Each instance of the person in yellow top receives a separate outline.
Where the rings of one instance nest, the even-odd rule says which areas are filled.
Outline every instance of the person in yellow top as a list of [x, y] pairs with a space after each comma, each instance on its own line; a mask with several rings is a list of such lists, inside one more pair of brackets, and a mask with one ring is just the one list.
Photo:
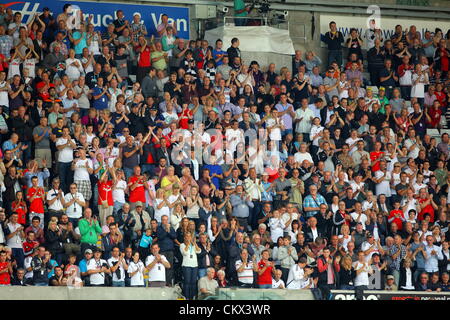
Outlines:
[[179, 186], [183, 185], [182, 184], [178, 176], [175, 175], [175, 170], [173, 166], [169, 166], [167, 169], [167, 175], [162, 178], [161, 183], [161, 188], [165, 191], [165, 195], [168, 196], [172, 195], [172, 191], [175, 184]]

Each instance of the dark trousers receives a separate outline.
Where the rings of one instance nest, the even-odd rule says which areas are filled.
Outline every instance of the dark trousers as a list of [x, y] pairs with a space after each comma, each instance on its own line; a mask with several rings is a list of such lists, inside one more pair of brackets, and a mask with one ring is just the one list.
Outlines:
[[335, 284], [319, 284], [318, 287], [321, 291], [323, 299], [325, 300], [329, 300], [331, 295], [331, 290], [334, 289], [335, 289]]
[[250, 208], [250, 214], [248, 220], [249, 225], [251, 226], [252, 230], [256, 230], [258, 227], [257, 218], [260, 211], [261, 213], [262, 208], [261, 201], [257, 200], [253, 200], [255, 201], [252, 201], [254, 205], [253, 208]]
[[287, 282], [290, 269], [281, 267], [282, 275], [281, 279], [283, 280], [286, 285]]
[[411, 88], [411, 86], [400, 86], [401, 96], [402, 98], [406, 100], [410, 100]]
[[137, 82], [142, 83], [143, 78], [147, 75], [150, 69], [150, 67], [139, 67], [138, 65], [136, 75], [136, 80]]
[[372, 86], [379, 86], [380, 80], [380, 71], [382, 70], [383, 66], [373, 65], [368, 65], [368, 71], [370, 75], [370, 81]]
[[165, 270], [166, 278], [166, 285], [168, 286], [172, 286], [173, 275], [174, 263], [174, 252], [172, 251], [161, 251], [160, 254], [165, 256], [170, 265], [170, 268], [166, 268]]
[[72, 181], [71, 182], [72, 179], [71, 162], [58, 162], [58, 174], [60, 178], [61, 188], [64, 192], [64, 193], [68, 193], [69, 191], [69, 187]]
[[343, 58], [342, 50], [329, 50], [328, 53], [328, 66], [333, 62], [335, 61], [338, 65], [340, 67], [342, 66]]
[[197, 278], [198, 268], [196, 267], [182, 267], [183, 275], [183, 295], [184, 295], [186, 299], [191, 300], [193, 299], [197, 292]]

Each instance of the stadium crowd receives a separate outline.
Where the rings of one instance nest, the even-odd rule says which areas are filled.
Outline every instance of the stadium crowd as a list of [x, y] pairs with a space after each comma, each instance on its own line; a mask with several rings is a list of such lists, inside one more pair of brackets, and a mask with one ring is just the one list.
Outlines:
[[25, 25], [20, 14], [0, 6], [0, 129], [1, 140], [0, 285], [156, 287], [181, 285], [184, 297], [202, 299], [213, 294], [217, 287], [320, 289], [325, 296], [332, 289], [368, 289], [426, 291], [449, 291], [449, 218], [450, 188], [449, 135], [433, 136], [426, 130], [446, 128], [449, 96], [450, 32], [444, 36], [440, 29], [420, 35], [413, 25], [404, 31], [400, 25], [391, 39], [382, 39], [382, 32], [374, 27], [361, 36], [355, 28], [345, 40], [334, 22], [321, 40], [328, 46], [328, 65], [313, 52], [296, 51], [290, 68], [273, 63], [262, 71], [257, 61], [243, 62], [237, 37], [229, 44], [177, 38], [177, 27], [164, 15], [155, 35], [149, 35], [138, 13], [127, 21], [119, 9], [115, 22], [100, 34], [87, 18], [74, 29], [67, 28], [69, 4], [59, 13], [51, 14], [47, 7]]

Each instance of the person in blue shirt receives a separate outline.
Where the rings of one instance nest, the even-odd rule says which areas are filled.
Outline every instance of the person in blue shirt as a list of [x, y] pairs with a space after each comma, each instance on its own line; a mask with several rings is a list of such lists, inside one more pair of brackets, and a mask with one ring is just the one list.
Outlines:
[[227, 52], [223, 50], [222, 49], [223, 43], [221, 39], [217, 39], [216, 41], [215, 48], [212, 52], [212, 55], [217, 67], [223, 64], [223, 57], [227, 55]]
[[59, 265], [58, 264], [55, 260], [51, 258], [51, 254], [50, 252], [46, 250], [45, 253], [45, 255], [49, 255], [50, 256], [50, 260], [49, 261], [52, 267], [52, 270], [48, 273], [48, 277], [49, 279], [54, 276], [55, 272], [54, 274], [54, 268]]
[[145, 260], [149, 254], [149, 249], [153, 241], [152, 234], [152, 230], [151, 228], [147, 228], [145, 231], [145, 234], [143, 234], [140, 240], [138, 250], [143, 261], [145, 261]]
[[109, 95], [107, 86], [103, 87], [104, 81], [104, 80], [101, 76], [97, 81], [97, 86], [94, 87], [91, 91], [93, 98], [93, 107], [97, 110], [103, 110], [108, 108], [108, 103], [110, 95]]
[[75, 50], [75, 56], [78, 60], [82, 58], [83, 49], [87, 47], [88, 47], [87, 42], [87, 33], [83, 31], [80, 31], [85, 29], [83, 22], [81, 22], [80, 27], [80, 29], [76, 29], [73, 31], [69, 31], [68, 33], [68, 37], [71, 42], [72, 42], [74, 50]]
[[204, 169], [208, 169], [210, 177], [212, 178], [211, 181], [218, 190], [220, 187], [220, 180], [218, 179], [223, 179], [223, 171], [221, 166], [217, 164], [216, 163], [216, 156], [212, 155], [211, 154], [210, 159], [211, 164], [204, 165]]
[[50, 174], [49, 170], [45, 167], [46, 163], [45, 159], [43, 159], [44, 165], [44, 169], [42, 170], [39, 169], [38, 162], [34, 160], [29, 161], [28, 166], [29, 170], [24, 174], [24, 178], [26, 179], [28, 188], [32, 186], [31, 178], [35, 176], [38, 177], [38, 185], [41, 187], [45, 186], [44, 185], [44, 180], [48, 178], [49, 178]]
[[84, 259], [81, 260], [78, 265], [80, 273], [82, 280], [84, 280], [86, 286], [87, 285], [89, 284], [85, 282], [88, 281], [89, 281], [89, 277], [87, 273], [87, 262], [93, 257], [93, 253], [91, 249], [86, 249], [84, 253]]

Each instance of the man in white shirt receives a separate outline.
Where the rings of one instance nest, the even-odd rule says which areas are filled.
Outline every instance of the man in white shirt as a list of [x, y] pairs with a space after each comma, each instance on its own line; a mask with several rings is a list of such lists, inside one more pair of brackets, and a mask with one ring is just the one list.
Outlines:
[[85, 200], [82, 194], [77, 191], [77, 186], [74, 182], [70, 186], [70, 192], [64, 196], [64, 206], [66, 209], [66, 213], [69, 218], [70, 222], [72, 222], [75, 228], [78, 224], [78, 220], [82, 217], [83, 209], [85, 206]]
[[78, 154], [79, 158], [75, 159], [72, 165], [72, 169], [74, 172], [74, 181], [77, 185], [77, 189], [84, 197], [85, 201], [89, 201], [91, 199], [92, 195], [90, 176], [93, 172], [93, 165], [92, 160], [86, 157], [86, 151], [83, 149], [79, 149]]
[[364, 254], [367, 262], [371, 259], [372, 255], [376, 253], [384, 255], [384, 251], [380, 243], [380, 239], [379, 238], [376, 242], [374, 236], [372, 233], [368, 232], [366, 236], [367, 240], [365, 241], [361, 244], [361, 250]]
[[124, 258], [124, 254], [120, 252], [120, 250], [118, 247], [114, 247], [111, 252], [111, 258], [108, 259], [108, 265], [112, 274], [112, 287], [125, 287], [125, 276], [127, 269], [128, 271], [128, 266]]
[[301, 100], [301, 108], [297, 109], [295, 113], [296, 133], [302, 133], [304, 141], [309, 141], [309, 133], [310, 135], [312, 121], [315, 116], [314, 112], [308, 107], [308, 99], [305, 98]]
[[56, 216], [59, 218], [64, 212], [64, 193], [60, 187], [60, 182], [59, 178], [54, 178], [52, 182], [52, 188], [48, 190], [46, 198], [48, 207], [48, 209], [50, 216]]
[[307, 147], [306, 143], [302, 143], [300, 146], [300, 148], [299, 152], [295, 153], [294, 156], [295, 162], [299, 164], [297, 165], [301, 165], [302, 164], [304, 160], [306, 160], [311, 163], [313, 163], [313, 161], [312, 157], [310, 153], [306, 151]]
[[427, 244], [423, 253], [425, 260], [425, 271], [429, 273], [432, 273], [440, 271], [439, 270], [438, 264], [438, 260], [443, 260], [443, 256], [441, 248], [435, 245], [433, 245], [434, 238], [432, 235], [428, 235], [427, 237], [426, 235], [426, 240]]
[[272, 289], [286, 289], [284, 281], [281, 279], [282, 273], [283, 272], [279, 269], [278, 269], [275, 271], [274, 278], [272, 278]]
[[408, 157], [414, 159], [418, 158], [420, 149], [419, 143], [419, 139], [416, 137], [416, 133], [415, 130], [411, 128], [408, 132], [408, 138], [405, 140], [404, 145], [408, 150]]
[[363, 251], [359, 251], [358, 256], [358, 261], [357, 261], [353, 263], [353, 268], [354, 268], [356, 272], [356, 276], [354, 280], [354, 284], [355, 288], [359, 288], [365, 290], [369, 289], [368, 288], [369, 282], [369, 275], [371, 275], [374, 271], [367, 261], [366, 262], [366, 257]]
[[56, 146], [58, 150], [58, 174], [60, 178], [61, 187], [64, 192], [68, 192], [68, 187], [71, 181], [71, 167], [73, 159], [73, 149], [76, 149], [76, 145], [75, 140], [70, 137], [70, 131], [68, 127], [63, 127], [62, 132], [62, 136], [56, 140]]
[[14, 22], [11, 22], [8, 27], [8, 34], [14, 38], [17, 39], [19, 38], [19, 31], [21, 27], [24, 27], [27, 31], [27, 26], [26, 24], [21, 22], [22, 20], [22, 15], [20, 12], [16, 12], [14, 15]]
[[70, 118], [72, 114], [76, 111], [78, 112], [79, 110], [79, 106], [78, 101], [75, 97], [74, 91], [71, 89], [69, 89], [66, 94], [66, 98], [64, 98], [62, 102], [63, 108], [63, 113], [65, 113], [65, 118]]
[[380, 170], [376, 171], [375, 176], [374, 182], [376, 183], [376, 196], [383, 194], [388, 198], [391, 197], [391, 190], [390, 186], [391, 176], [391, 172], [388, 172], [387, 169], [386, 161], [381, 159], [380, 164]]
[[6, 245], [12, 249], [12, 254], [17, 262], [17, 267], [22, 268], [24, 267], [24, 255], [22, 243], [25, 238], [24, 227], [18, 223], [18, 214], [13, 212], [10, 218], [10, 222], [6, 226], [9, 232], [10, 233], [6, 236], [7, 240]]
[[148, 276], [148, 287], [164, 287], [166, 283], [166, 271], [164, 270], [171, 268], [170, 264], [165, 256], [159, 254], [160, 249], [158, 243], [153, 243], [151, 246], [151, 255], [147, 257], [145, 263], [146, 267], [149, 271]]
[[95, 249], [93, 258], [87, 262], [87, 272], [90, 277], [90, 286], [105, 286], [105, 281], [106, 273], [110, 274], [111, 272], [106, 261], [103, 259], [101, 259], [102, 252], [100, 248]]

